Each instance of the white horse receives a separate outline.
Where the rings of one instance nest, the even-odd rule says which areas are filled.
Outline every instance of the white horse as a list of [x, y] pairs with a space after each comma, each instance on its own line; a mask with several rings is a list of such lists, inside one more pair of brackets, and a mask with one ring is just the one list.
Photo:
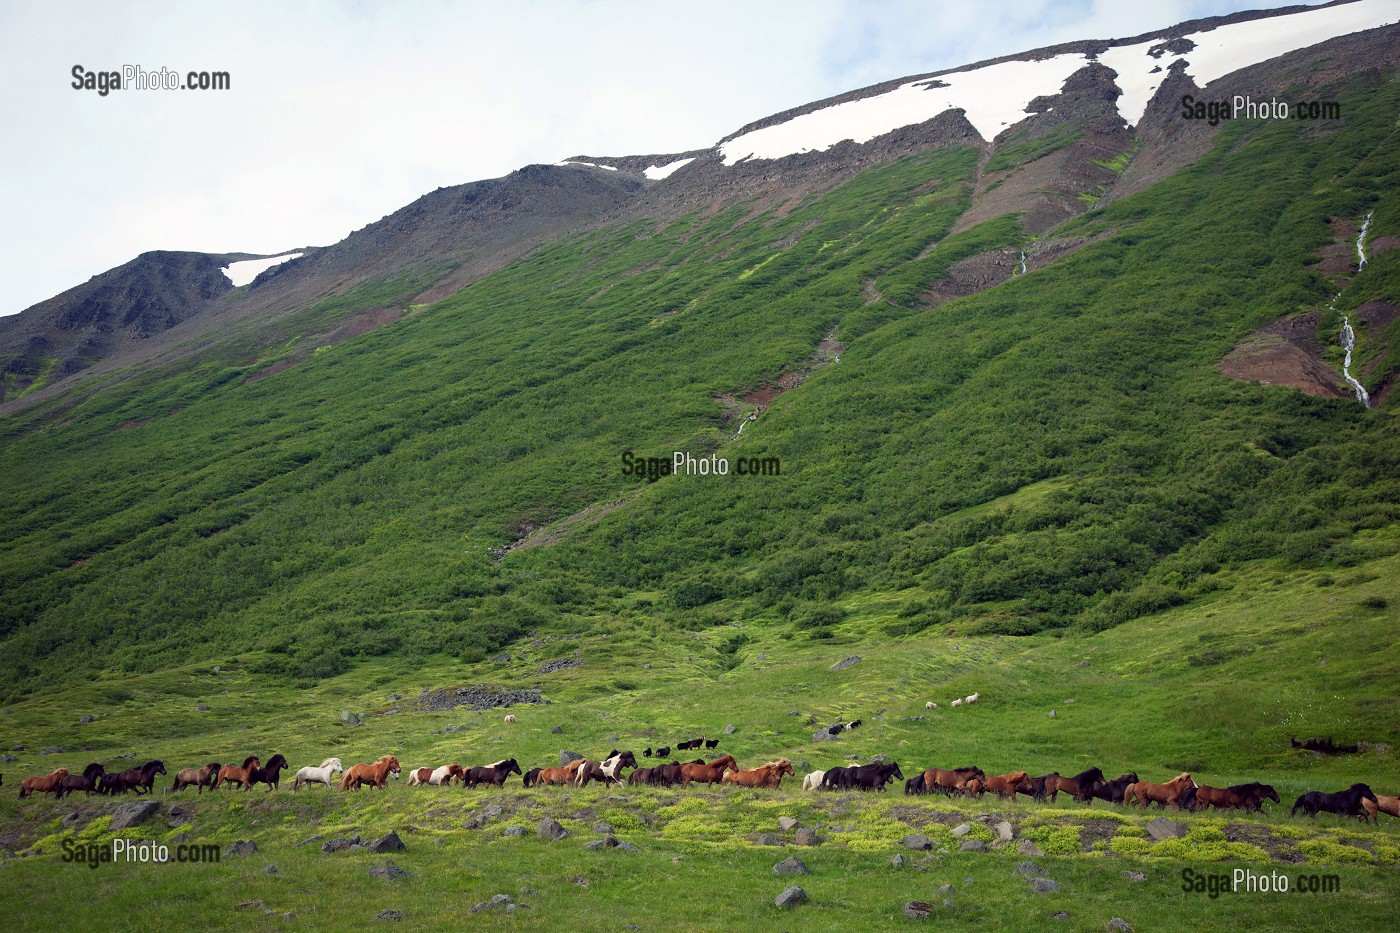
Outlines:
[[825, 770], [819, 770], [810, 773], [804, 777], [802, 785], [803, 791], [807, 791], [820, 789], [825, 774]]
[[330, 787], [333, 783], [335, 773], [343, 772], [344, 768], [339, 758], [333, 757], [324, 760], [319, 767], [304, 766], [296, 774], [294, 784], [294, 791], [299, 789], [302, 784], [319, 783]]

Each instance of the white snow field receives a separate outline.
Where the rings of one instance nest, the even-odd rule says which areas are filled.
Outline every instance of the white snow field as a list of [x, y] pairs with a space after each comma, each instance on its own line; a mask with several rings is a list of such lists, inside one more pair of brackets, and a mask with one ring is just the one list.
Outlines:
[[235, 262], [221, 269], [236, 288], [249, 284], [261, 273], [267, 269], [287, 261], [301, 257], [303, 253], [298, 252], [272, 257]]

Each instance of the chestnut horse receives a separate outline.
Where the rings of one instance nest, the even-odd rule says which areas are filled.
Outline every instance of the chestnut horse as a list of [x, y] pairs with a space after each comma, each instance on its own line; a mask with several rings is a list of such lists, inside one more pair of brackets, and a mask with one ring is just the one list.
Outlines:
[[[1099, 767], [1092, 767], [1070, 778], [1060, 777], [1056, 778], [1054, 790], [1072, 795], [1080, 803], [1090, 803], [1093, 786], [1097, 783], [1102, 783], [1107, 780]], [[1047, 791], [1051, 789], [1047, 783]]]
[[984, 773], [980, 768], [972, 767], [966, 767], [949, 770], [934, 768], [927, 769], [923, 774], [923, 785], [927, 793], [934, 791], [950, 794], [954, 791], [964, 790], [968, 782], [974, 778], [985, 777]]
[[749, 787], [779, 788], [783, 776], [794, 774], [790, 761], [785, 758], [774, 762], [770, 762], [755, 769], [725, 771], [722, 778], [723, 782]]
[[94, 792], [99, 790], [100, 779], [105, 775], [105, 767], [99, 763], [90, 763], [81, 775], [70, 774], [62, 779], [56, 795], [59, 799], [68, 794], [80, 790], [84, 791], [89, 796]]
[[383, 789], [390, 774], [396, 776], [401, 772], [401, 767], [396, 757], [386, 754], [372, 764], [358, 763], [345, 771], [341, 779], [340, 786], [341, 791], [353, 789], [358, 790], [360, 786], [368, 784], [379, 790]]
[[255, 755], [246, 758], [242, 765], [237, 767], [230, 765], [222, 767], [219, 771], [215, 782], [214, 789], [218, 789], [229, 783], [241, 784], [244, 790], [251, 790], [253, 770], [260, 765], [260, 758]]
[[725, 755], [707, 764], [686, 764], [681, 766], [682, 782], [683, 786], [687, 786], [692, 782], [706, 783], [712, 785], [721, 782], [726, 771], [738, 771], [735, 760], [731, 755]]
[[1364, 816], [1362, 821], [1374, 821], [1378, 826], [1379, 822], [1379, 813], [1383, 812], [1400, 819], [1400, 795], [1387, 795], [1375, 794], [1375, 801], [1365, 798], [1361, 800]]
[[21, 784], [18, 796], [22, 799], [31, 796], [34, 792], [62, 794], [60, 787], [63, 779], [70, 774], [67, 768], [59, 768], [45, 776], [35, 776], [24, 779]]
[[[1218, 810], [1229, 808], [1236, 808], [1246, 810], [1260, 810], [1262, 801], [1273, 789], [1256, 781], [1251, 783], [1233, 785], [1227, 788], [1217, 788], [1204, 785], [1196, 785], [1196, 794], [1197, 807], [1203, 809], [1207, 806], [1211, 806]], [[1273, 792], [1276, 802], [1278, 796]]]
[[1014, 799], [1018, 790], [1028, 778], [1028, 771], [1018, 771], [999, 776], [992, 776], [985, 779], [986, 790], [997, 793], [1000, 797]]
[[171, 791], [178, 791], [190, 786], [198, 787], [198, 793], [202, 795], [202, 791], [206, 786], [213, 787], [218, 778], [218, 774], [222, 766], [217, 762], [210, 762], [202, 768], [187, 768], [177, 772]]
[[[540, 769], [536, 774], [533, 783], [529, 786], [562, 785], [572, 783], [573, 773], [566, 767]], [[578, 771], [575, 767], [574, 772]]]
[[1139, 781], [1125, 788], [1124, 797], [1124, 804], [1138, 803], [1144, 810], [1150, 802], [1156, 802], [1164, 806], [1168, 804], [1179, 807], [1180, 797], [1186, 788], [1196, 786], [1189, 773], [1183, 773], [1165, 784], [1157, 784]]

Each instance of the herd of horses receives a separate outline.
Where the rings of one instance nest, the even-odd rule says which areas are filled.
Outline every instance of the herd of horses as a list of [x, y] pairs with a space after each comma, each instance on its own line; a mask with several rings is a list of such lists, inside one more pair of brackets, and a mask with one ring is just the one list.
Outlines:
[[[802, 781], [803, 791], [838, 790], [882, 791], [894, 780], [905, 780], [906, 795], [936, 794], [982, 797], [990, 792], [1010, 801], [1021, 795], [1052, 804], [1063, 793], [1086, 805], [1098, 799], [1116, 804], [1191, 810], [1207, 809], [1262, 812], [1264, 801], [1282, 802], [1275, 788], [1257, 781], [1220, 788], [1196, 783], [1188, 772], [1162, 783], [1143, 782], [1134, 771], [1109, 780], [1097, 766], [1067, 778], [1056, 772], [1033, 777], [1025, 770], [990, 776], [973, 765], [952, 769], [928, 768], [906, 780], [897, 762], [882, 762], [812, 771]], [[590, 782], [664, 787], [721, 784], [777, 789], [785, 776], [795, 776], [791, 761], [783, 757], [749, 769], [740, 769], [733, 755], [641, 767], [632, 752], [614, 749], [601, 759], [580, 758], [560, 767], [534, 768], [523, 772], [514, 757], [471, 768], [456, 763], [410, 769], [408, 786], [503, 787], [510, 774], [520, 775], [525, 788], [559, 785], [585, 788]], [[138, 767], [109, 774], [101, 763], [91, 763], [78, 775], [63, 768], [21, 781], [19, 798], [51, 793], [58, 799], [77, 791], [105, 795], [153, 793], [156, 776], [167, 774], [163, 761], [153, 759]], [[260, 784], [275, 791], [289, 765], [283, 754], [273, 754], [264, 764], [259, 756], [249, 756], [236, 766], [213, 762], [177, 771], [170, 792], [196, 787], [198, 793], [233, 785], [247, 791]], [[1367, 784], [1357, 783], [1339, 792], [1308, 791], [1297, 798], [1289, 814], [1315, 817], [1320, 811], [1379, 822], [1379, 812], [1400, 818], [1400, 796], [1376, 795]], [[380, 790], [403, 772], [397, 757], [385, 754], [375, 761], [344, 767], [339, 758], [328, 758], [318, 766], [303, 767], [295, 773], [293, 791], [314, 783], [349, 791], [368, 786]], [[711, 744], [702, 738], [682, 744], [692, 747]]]

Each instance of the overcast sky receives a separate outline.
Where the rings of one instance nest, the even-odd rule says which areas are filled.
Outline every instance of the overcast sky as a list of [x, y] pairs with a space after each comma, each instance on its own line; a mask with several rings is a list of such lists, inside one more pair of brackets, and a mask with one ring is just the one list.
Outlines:
[[[0, 17], [0, 314], [12, 314], [152, 249], [269, 253], [334, 242], [435, 188], [502, 175], [521, 166], [581, 154], [663, 153], [706, 147], [753, 119], [864, 85], [1075, 39], [1124, 37], [1202, 16], [1288, 5], [1280, 0], [815, 0], [682, 3], [579, 0], [249, 3], [3, 1]], [[104, 96], [72, 88], [74, 65], [101, 72], [134, 65], [148, 71], [227, 71], [230, 91], [121, 91]]]

